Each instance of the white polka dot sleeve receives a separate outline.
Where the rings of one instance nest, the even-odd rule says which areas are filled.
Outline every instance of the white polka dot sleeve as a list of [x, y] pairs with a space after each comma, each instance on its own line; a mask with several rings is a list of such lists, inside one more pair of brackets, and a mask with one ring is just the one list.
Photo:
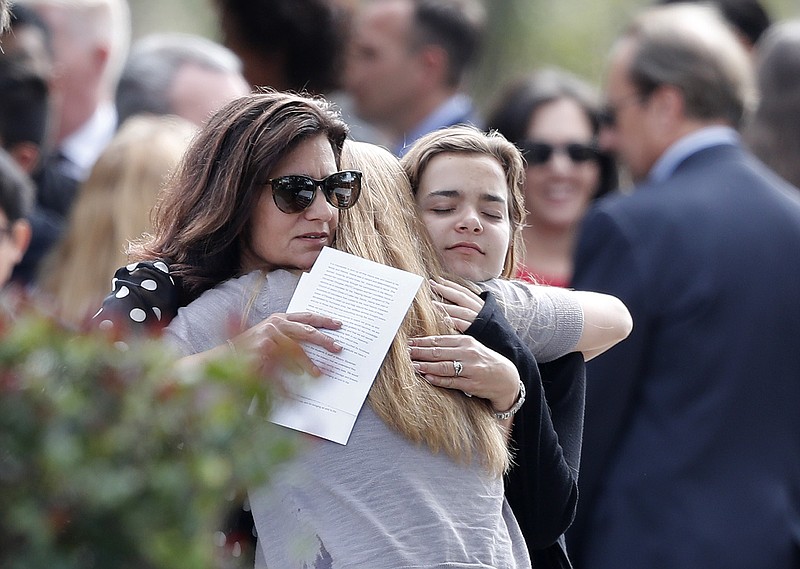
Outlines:
[[112, 291], [106, 298], [93, 320], [101, 329], [114, 329], [120, 332], [143, 332], [159, 330], [168, 324], [175, 315], [178, 308], [178, 288], [165, 262], [159, 260], [132, 263], [117, 270], [112, 281]]

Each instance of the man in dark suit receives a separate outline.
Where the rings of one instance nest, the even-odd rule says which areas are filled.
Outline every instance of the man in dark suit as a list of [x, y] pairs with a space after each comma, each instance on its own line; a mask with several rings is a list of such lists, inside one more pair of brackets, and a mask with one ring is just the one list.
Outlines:
[[578, 569], [709, 569], [787, 569], [800, 567], [800, 224], [798, 190], [782, 182], [742, 148], [735, 130], [742, 118], [752, 82], [750, 65], [742, 48], [711, 7], [677, 4], [650, 8], [640, 14], [613, 47], [608, 74], [609, 125], [601, 135], [601, 143], [616, 151], [638, 185], [633, 193], [603, 200], [586, 219], [579, 242], [574, 287], [614, 294], [626, 303], [634, 319], [634, 331], [626, 341], [588, 364], [585, 427], [577, 518], [566, 538], [571, 555]]

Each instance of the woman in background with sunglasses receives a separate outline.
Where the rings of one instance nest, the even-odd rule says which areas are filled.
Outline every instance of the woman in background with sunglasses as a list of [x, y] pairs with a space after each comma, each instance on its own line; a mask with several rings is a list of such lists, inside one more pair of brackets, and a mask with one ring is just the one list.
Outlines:
[[525, 187], [525, 204], [528, 211], [523, 234], [526, 251], [518, 276], [526, 280], [559, 286], [569, 286], [573, 270], [573, 251], [580, 223], [592, 200], [617, 188], [617, 170], [613, 158], [600, 152], [596, 145], [600, 124], [600, 109], [593, 89], [576, 76], [557, 69], [546, 69], [520, 80], [507, 88], [487, 121], [488, 127], [498, 131], [522, 150], [527, 163]]

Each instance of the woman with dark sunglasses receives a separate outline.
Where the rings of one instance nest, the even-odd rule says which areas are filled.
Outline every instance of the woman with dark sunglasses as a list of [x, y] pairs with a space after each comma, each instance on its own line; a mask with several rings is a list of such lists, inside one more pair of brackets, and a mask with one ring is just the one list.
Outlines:
[[548, 68], [508, 86], [486, 123], [519, 147], [526, 160], [525, 204], [528, 212], [523, 233], [526, 251], [519, 276], [527, 280], [559, 286], [569, 286], [573, 271], [572, 260], [575, 239], [581, 220], [593, 200], [617, 188], [617, 171], [613, 158], [600, 151], [597, 146], [601, 115], [596, 95], [590, 86], [575, 76], [560, 70]]
[[[340, 208], [350, 207], [358, 198], [361, 178], [358, 172], [339, 172], [339, 161], [347, 127], [324, 101], [275, 93], [265, 93], [242, 98], [229, 104], [198, 134], [180, 166], [163, 191], [154, 213], [153, 234], [131, 244], [128, 252], [131, 263], [115, 272], [112, 291], [92, 321], [101, 328], [114, 328], [119, 335], [157, 332], [173, 319], [179, 307], [185, 306], [219, 283], [255, 269], [289, 268], [304, 270], [310, 268], [324, 246], [333, 244]], [[329, 319], [308, 315], [276, 315], [261, 330], [251, 333], [251, 341], [258, 342], [267, 363], [289, 347], [302, 365], [311, 370], [312, 364], [295, 342], [298, 337], [334, 350], [331, 339], [309, 325], [317, 327], [333, 326]], [[226, 523], [227, 545], [234, 551], [238, 542], [246, 553], [253, 550], [252, 516], [247, 512], [232, 512], [230, 523]]]

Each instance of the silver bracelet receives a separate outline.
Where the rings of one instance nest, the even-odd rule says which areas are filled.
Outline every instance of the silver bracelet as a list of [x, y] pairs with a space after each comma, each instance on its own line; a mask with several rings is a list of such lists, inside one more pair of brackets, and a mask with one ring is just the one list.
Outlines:
[[495, 418], [499, 420], [506, 420], [513, 416], [522, 406], [525, 401], [526, 395], [526, 390], [523, 382], [520, 379], [519, 384], [520, 389], [519, 391], [519, 395], [517, 400], [511, 408], [506, 411], [502, 412], [494, 412]]

